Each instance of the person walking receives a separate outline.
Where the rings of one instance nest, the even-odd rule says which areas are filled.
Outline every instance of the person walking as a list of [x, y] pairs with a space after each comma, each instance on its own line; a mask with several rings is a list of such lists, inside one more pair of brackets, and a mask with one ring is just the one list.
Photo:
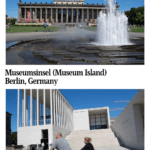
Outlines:
[[89, 142], [91, 142], [91, 138], [89, 137], [85, 137], [84, 140], [85, 146], [80, 150], [94, 150], [94, 148], [92, 144]]
[[56, 139], [54, 143], [52, 145], [50, 150], [58, 149], [59, 150], [71, 150], [70, 146], [67, 140], [63, 138], [62, 139], [62, 134], [61, 133], [57, 133], [56, 135]]

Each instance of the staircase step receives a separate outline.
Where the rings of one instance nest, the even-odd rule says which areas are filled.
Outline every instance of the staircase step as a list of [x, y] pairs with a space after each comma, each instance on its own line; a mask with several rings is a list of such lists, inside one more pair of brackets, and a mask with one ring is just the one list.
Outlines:
[[[103, 139], [94, 141], [94, 139], [91, 143], [93, 144], [94, 148], [103, 147], [119, 146], [120, 146], [118, 141], [117, 138], [106, 138], [108, 139]], [[84, 142], [85, 141], [73, 141], [75, 140], [72, 141], [68, 140], [69, 143], [71, 148], [74, 149], [80, 149], [85, 145]]]
[[65, 138], [67, 139], [69, 143], [71, 148], [74, 149], [80, 149], [85, 145], [84, 141], [84, 137], [90, 137], [92, 138], [92, 142], [91, 143], [93, 144], [94, 148], [103, 147], [109, 147], [114, 146], [112, 147], [120, 146], [118, 140], [115, 136], [111, 129], [101, 129], [99, 130], [87, 130], [77, 131], [73, 131]]

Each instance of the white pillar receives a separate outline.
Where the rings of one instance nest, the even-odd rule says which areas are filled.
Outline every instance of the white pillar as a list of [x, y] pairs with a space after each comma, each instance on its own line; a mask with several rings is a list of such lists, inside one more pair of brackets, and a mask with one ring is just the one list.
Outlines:
[[30, 89], [30, 126], [32, 126], [32, 89]]
[[26, 93], [26, 108], [25, 112], [26, 120], [26, 126], [28, 126], [28, 95]]
[[60, 114], [61, 118], [61, 122], [60, 126], [62, 129], [62, 97], [60, 93], [60, 107], [61, 113]]
[[66, 103], [64, 99], [64, 128], [66, 128], [66, 107], [65, 103]]
[[26, 90], [24, 88], [24, 128], [26, 125], [26, 112], [25, 114], [26, 108]]
[[68, 127], [68, 116], [67, 105], [67, 101], [66, 103], [66, 130]]
[[52, 109], [53, 109], [52, 104], [52, 90], [50, 90], [50, 103], [51, 115], [51, 125], [53, 125], [53, 116], [52, 118], [53, 114]]
[[59, 94], [59, 127], [61, 127], [61, 109], [60, 96], [60, 92]]
[[37, 88], [37, 94], [36, 92], [37, 96], [37, 127], [39, 124], [39, 90]]
[[20, 117], [20, 90], [18, 88], [18, 103], [17, 116], [17, 129], [19, 127]]
[[109, 111], [109, 107], [107, 107], [107, 127], [110, 128], [110, 116]]
[[62, 107], [62, 127], [63, 129], [64, 120], [64, 116], [63, 113], [64, 115], [63, 106], [63, 97], [61, 95]]
[[64, 103], [64, 97], [62, 97], [62, 101], [63, 109], [63, 129], [64, 127], [65, 116]]
[[58, 126], [58, 109], [57, 108], [58, 104], [57, 103], [58, 103], [57, 99], [58, 101], [57, 97], [58, 99], [57, 95], [58, 93], [57, 89], [55, 95], [56, 97], [56, 126]]
[[53, 142], [53, 117], [52, 117], [53, 115], [52, 108], [53, 110], [52, 105], [52, 90], [50, 88], [50, 103], [51, 115], [51, 128], [52, 126], [51, 130], [52, 128], [51, 132], [52, 134], [51, 135], [51, 139], [52, 141], [50, 142]]
[[54, 125], [56, 125], [55, 122], [55, 88], [53, 91], [53, 96], [54, 108]]
[[45, 89], [43, 89], [43, 99], [44, 103], [43, 101], [44, 107], [44, 126], [46, 123], [46, 115], [45, 114], [46, 110], [45, 107], [46, 109], [46, 104], [45, 93]]
[[24, 90], [22, 90], [22, 127], [24, 127]]

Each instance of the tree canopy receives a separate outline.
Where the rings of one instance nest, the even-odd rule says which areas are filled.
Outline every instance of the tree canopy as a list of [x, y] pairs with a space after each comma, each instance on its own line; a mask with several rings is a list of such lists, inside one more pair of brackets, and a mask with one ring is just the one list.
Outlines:
[[125, 13], [128, 18], [128, 20], [129, 24], [144, 25], [144, 7], [140, 7], [136, 8], [131, 8], [130, 11], [126, 11]]

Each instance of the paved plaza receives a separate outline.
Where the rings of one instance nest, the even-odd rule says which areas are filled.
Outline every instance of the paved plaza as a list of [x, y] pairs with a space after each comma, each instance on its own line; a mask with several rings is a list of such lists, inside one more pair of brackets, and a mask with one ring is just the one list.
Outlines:
[[[44, 38], [48, 38], [56, 34], [58, 34], [56, 33], [61, 31], [56, 31], [58, 32], [34, 32], [18, 33], [7, 33], [6, 36], [6, 40], [7, 44], [9, 42], [20, 41], [31, 40]], [[129, 32], [128, 35], [129, 33], [129, 37], [135, 38], [139, 38], [140, 36], [140, 38], [144, 38], [144, 33]], [[87, 31], [92, 33], [96, 33], [96, 31], [91, 31], [87, 30]]]
[[[6, 34], [6, 64], [60, 64], [94, 64], [103, 65], [107, 64], [111, 65], [118, 64], [116, 65], [125, 64], [144, 64], [144, 33], [137, 33], [129, 32], [129, 38], [132, 44], [131, 45], [117, 46], [100, 46], [94, 44], [96, 36], [96, 31], [86, 30], [84, 28], [72, 27], [61, 27], [58, 31], [54, 32], [44, 32], [22, 33], [10, 33]], [[11, 46], [11, 45], [15, 44], [17, 45]]]

